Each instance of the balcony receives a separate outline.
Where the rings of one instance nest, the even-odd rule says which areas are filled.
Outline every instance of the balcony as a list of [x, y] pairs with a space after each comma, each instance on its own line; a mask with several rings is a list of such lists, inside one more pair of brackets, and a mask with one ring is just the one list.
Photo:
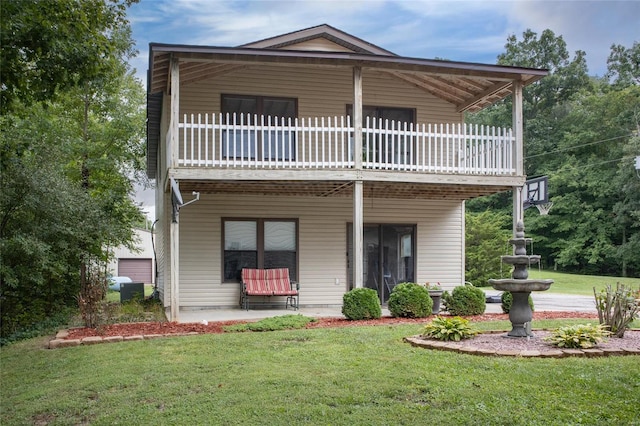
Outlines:
[[[178, 137], [174, 139], [168, 134], [168, 163], [182, 168], [269, 169], [320, 169], [335, 170], [356, 169], [353, 136], [355, 130], [349, 116], [285, 119], [258, 115], [184, 114], [177, 126]], [[363, 123], [362, 135], [361, 168], [371, 170], [439, 174], [490, 176], [516, 176], [516, 140], [511, 129], [457, 123], [441, 124], [417, 124], [365, 119]]]

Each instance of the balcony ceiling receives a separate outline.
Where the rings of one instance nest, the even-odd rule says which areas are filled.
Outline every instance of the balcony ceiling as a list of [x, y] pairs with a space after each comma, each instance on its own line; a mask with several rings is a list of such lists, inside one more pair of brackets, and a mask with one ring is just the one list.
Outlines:
[[381, 73], [400, 79], [420, 89], [455, 105], [460, 112], [467, 111], [472, 112], [480, 110], [511, 94], [512, 81], [521, 81], [525, 86], [534, 82], [548, 74], [546, 70], [460, 62], [421, 59], [387, 55], [345, 52], [326, 52], [272, 49], [212, 47], [173, 45], [151, 43], [150, 48], [150, 57], [148, 90], [150, 94], [168, 91], [170, 58], [178, 58], [180, 65], [180, 84], [185, 85], [235, 71], [243, 67], [264, 65], [288, 67], [337, 67], [350, 68], [360, 65], [363, 69]]
[[[180, 187], [182, 194], [194, 191], [206, 194], [228, 194], [232, 196], [245, 195], [296, 196], [323, 197], [353, 197], [353, 183], [340, 181], [216, 181], [180, 180]], [[445, 184], [424, 184], [400, 182], [364, 182], [364, 198], [428, 199], [464, 200], [494, 193], [510, 190], [512, 186], [504, 186]]]

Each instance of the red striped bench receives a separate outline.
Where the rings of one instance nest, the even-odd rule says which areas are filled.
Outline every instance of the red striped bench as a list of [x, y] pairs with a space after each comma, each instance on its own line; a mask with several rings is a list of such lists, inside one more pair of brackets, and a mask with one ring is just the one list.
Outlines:
[[248, 310], [248, 298], [251, 296], [262, 296], [266, 297], [277, 296], [286, 296], [285, 309], [291, 306], [297, 310], [299, 306], [299, 284], [294, 282], [290, 281], [288, 268], [265, 269], [256, 269], [242, 268], [241, 297], [240, 301], [242, 308]]

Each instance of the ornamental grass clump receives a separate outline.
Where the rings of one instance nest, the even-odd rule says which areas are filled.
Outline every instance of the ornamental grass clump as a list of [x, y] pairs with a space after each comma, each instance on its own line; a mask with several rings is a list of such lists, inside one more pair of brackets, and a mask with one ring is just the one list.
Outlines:
[[469, 321], [460, 317], [447, 318], [438, 316], [426, 325], [424, 333], [421, 337], [445, 341], [459, 341], [470, 338], [476, 335], [478, 332], [471, 327]]
[[574, 348], [579, 349], [584, 349], [593, 347], [604, 340], [604, 338], [610, 334], [605, 325], [580, 324], [576, 325], [561, 327], [554, 331], [552, 335], [543, 339], [556, 347], [570, 349]]
[[424, 318], [432, 314], [433, 301], [430, 296], [428, 291], [425, 287], [415, 283], [401, 283], [394, 287], [388, 301], [388, 307], [391, 315], [395, 317], [416, 318]]
[[609, 285], [604, 289], [597, 293], [595, 287], [593, 288], [600, 325], [605, 325], [615, 337], [623, 338], [625, 332], [629, 325], [636, 317], [640, 310], [640, 303], [636, 300], [634, 292], [631, 287], [627, 287], [623, 284], [617, 283], [615, 290]]
[[348, 320], [352, 320], [375, 319], [379, 319], [382, 314], [381, 306], [379, 301], [377, 292], [375, 290], [367, 288], [356, 288], [344, 294], [342, 312]]

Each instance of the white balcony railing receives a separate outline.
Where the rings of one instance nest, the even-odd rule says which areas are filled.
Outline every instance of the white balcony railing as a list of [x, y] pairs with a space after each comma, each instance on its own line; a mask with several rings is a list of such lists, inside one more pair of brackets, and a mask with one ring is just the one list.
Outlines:
[[[185, 167], [338, 169], [355, 168], [353, 148], [353, 128], [349, 117], [335, 117], [283, 119], [255, 115], [185, 114], [178, 126], [178, 167]], [[408, 171], [431, 173], [515, 175], [514, 149], [515, 139], [510, 129], [462, 124], [413, 124], [367, 119], [363, 124], [362, 164], [365, 169]]]

